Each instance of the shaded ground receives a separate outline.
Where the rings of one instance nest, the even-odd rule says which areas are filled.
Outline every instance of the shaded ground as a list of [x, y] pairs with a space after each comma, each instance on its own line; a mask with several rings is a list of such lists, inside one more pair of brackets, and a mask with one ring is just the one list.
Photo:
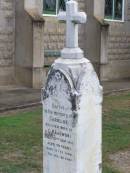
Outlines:
[[[0, 112], [22, 108], [35, 106], [40, 104], [41, 100], [41, 90], [39, 89], [34, 89], [23, 87], [14, 86], [10, 85], [12, 86], [0, 86]], [[110, 82], [112, 81], [107, 82], [103, 82], [102, 84], [104, 88], [104, 93], [106, 94], [111, 93], [117, 91], [122, 91], [130, 89], [130, 79], [126, 79], [118, 81], [120, 80]]]
[[31, 106], [39, 105], [41, 100], [41, 93], [40, 95], [41, 90], [26, 88], [18, 88], [12, 86], [10, 87], [0, 87], [0, 112], [21, 108], [23, 108]]
[[122, 80], [124, 79], [120, 80], [109, 81], [105, 81], [102, 83], [104, 90], [104, 92], [105, 94], [119, 91], [123, 91], [130, 90], [130, 78], [126, 79]]

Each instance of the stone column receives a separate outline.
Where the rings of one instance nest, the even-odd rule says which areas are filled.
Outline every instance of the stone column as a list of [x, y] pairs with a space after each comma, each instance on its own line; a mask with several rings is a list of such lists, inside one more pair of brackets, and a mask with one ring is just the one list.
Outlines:
[[43, 82], [42, 78], [43, 80], [44, 60], [44, 41], [43, 37], [44, 21], [42, 14], [43, 4], [42, 0], [24, 0], [24, 7], [28, 14], [32, 17], [33, 31], [33, 50], [32, 67], [32, 87], [36, 89], [39, 88], [41, 88]]
[[43, 78], [44, 72], [43, 74], [44, 58], [44, 41], [43, 37], [44, 23], [43, 21], [34, 21], [33, 24], [33, 70], [32, 68], [33, 72], [33, 83], [32, 81], [33, 88], [41, 88], [43, 82]]

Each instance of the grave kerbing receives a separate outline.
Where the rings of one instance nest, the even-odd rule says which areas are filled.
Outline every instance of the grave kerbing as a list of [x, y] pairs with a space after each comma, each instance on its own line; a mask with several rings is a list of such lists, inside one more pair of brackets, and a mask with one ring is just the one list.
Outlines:
[[45, 88], [42, 93], [43, 107], [43, 172], [46, 173], [102, 173], [102, 152], [101, 148], [102, 144], [102, 87], [101, 87], [97, 76], [92, 65], [88, 59], [84, 58], [83, 52], [78, 46], [78, 23], [85, 23], [86, 19], [86, 14], [82, 12], [78, 12], [78, 5], [76, 1], [71, 0], [66, 3], [66, 13], [64, 12], [60, 13], [58, 17], [61, 20], [67, 22], [66, 31], [66, 48], [63, 49], [61, 53], [61, 58], [57, 59], [52, 66], [49, 72]]

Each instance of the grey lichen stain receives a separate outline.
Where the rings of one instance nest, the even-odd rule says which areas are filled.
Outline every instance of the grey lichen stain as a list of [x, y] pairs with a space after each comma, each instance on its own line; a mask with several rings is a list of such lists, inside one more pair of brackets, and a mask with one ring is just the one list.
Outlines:
[[[44, 100], [52, 96], [54, 96], [58, 97], [58, 95], [57, 94], [62, 92], [66, 97], [66, 99], [70, 102], [71, 106], [72, 114], [72, 127], [76, 127], [78, 118], [79, 101], [79, 96], [80, 98], [78, 91], [76, 89], [77, 86], [74, 84], [76, 84], [75, 79], [71, 76], [72, 84], [73, 82], [73, 88], [70, 84], [70, 82], [67, 77], [67, 76], [58, 69], [55, 69], [53, 66], [50, 71], [48, 76], [46, 85], [42, 95], [42, 99]], [[62, 88], [63, 82], [66, 84], [66, 88], [64, 89]], [[59, 86], [61, 83], [61, 90], [59, 90]], [[47, 134], [47, 136], [52, 136], [49, 134]], [[70, 74], [68, 74], [69, 75], [70, 77]]]
[[42, 94], [43, 100], [44, 100], [48, 98], [50, 96], [54, 94], [56, 88], [57, 87], [50, 84], [53, 79], [53, 78], [55, 74], [55, 70], [54, 72], [53, 68], [51, 68], [50, 72], [49, 72], [46, 84], [45, 89], [43, 91], [43, 96]]
[[102, 172], [102, 163], [100, 163], [99, 166], [99, 172]]
[[78, 115], [77, 111], [73, 111], [73, 113], [72, 126], [73, 128], [76, 127], [78, 119]]
[[76, 127], [78, 119], [78, 115], [79, 103], [79, 93], [75, 91], [74, 91], [72, 92], [71, 93], [71, 98], [70, 96], [72, 107], [72, 109], [71, 107], [73, 114], [72, 127]]
[[71, 93], [70, 102], [71, 100], [72, 106], [72, 111], [76, 111], [77, 109], [77, 95], [74, 93], [75, 94]]
[[[69, 82], [64, 74], [59, 70], [55, 69], [52, 67], [48, 76], [45, 88], [43, 92], [43, 96], [42, 94], [43, 100], [44, 100], [50, 97], [51, 96], [57, 96], [58, 92], [62, 92], [66, 94], [66, 96], [69, 96], [70, 97], [71, 88]], [[67, 89], [66, 90], [62, 90], [62, 89], [61, 87], [59, 91], [59, 85], [63, 86], [62, 85], [63, 81], [67, 86]]]

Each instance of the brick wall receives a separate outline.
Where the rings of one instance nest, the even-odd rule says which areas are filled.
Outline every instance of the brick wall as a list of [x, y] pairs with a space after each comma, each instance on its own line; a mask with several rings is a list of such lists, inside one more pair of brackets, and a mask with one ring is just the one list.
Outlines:
[[64, 33], [65, 31], [64, 24], [60, 24], [57, 20], [56, 17], [46, 17], [44, 32], [44, 49], [47, 50], [61, 50], [59, 49], [63, 48], [64, 44], [64, 40], [65, 38]]
[[108, 62], [107, 64], [102, 66], [101, 70], [102, 72], [102, 77], [101, 75], [102, 80], [112, 80], [125, 78], [129, 78], [130, 76], [130, 29], [129, 31], [130, 25], [130, 23], [127, 19], [124, 24], [124, 22], [111, 22], [109, 28], [108, 35], [108, 39], [107, 56]]
[[100, 73], [101, 71], [101, 80], [108, 80], [106, 81], [115, 80], [119, 80], [130, 77], [130, 0], [126, 0], [125, 2], [124, 21], [122, 22], [109, 22], [108, 33], [108, 43], [106, 47], [107, 54], [105, 58], [107, 63], [105, 64], [101, 64]]
[[130, 59], [130, 33], [126, 31], [125, 32], [124, 23], [114, 23], [110, 25], [109, 35], [108, 52], [108, 59], [111, 60], [126, 60]]
[[14, 30], [15, 22], [15, 16], [14, 12], [15, 8], [14, 9], [14, 4], [13, 0], [0, 0], [0, 84], [4, 84], [9, 83], [13, 80], [14, 68], [14, 36], [15, 28]]

